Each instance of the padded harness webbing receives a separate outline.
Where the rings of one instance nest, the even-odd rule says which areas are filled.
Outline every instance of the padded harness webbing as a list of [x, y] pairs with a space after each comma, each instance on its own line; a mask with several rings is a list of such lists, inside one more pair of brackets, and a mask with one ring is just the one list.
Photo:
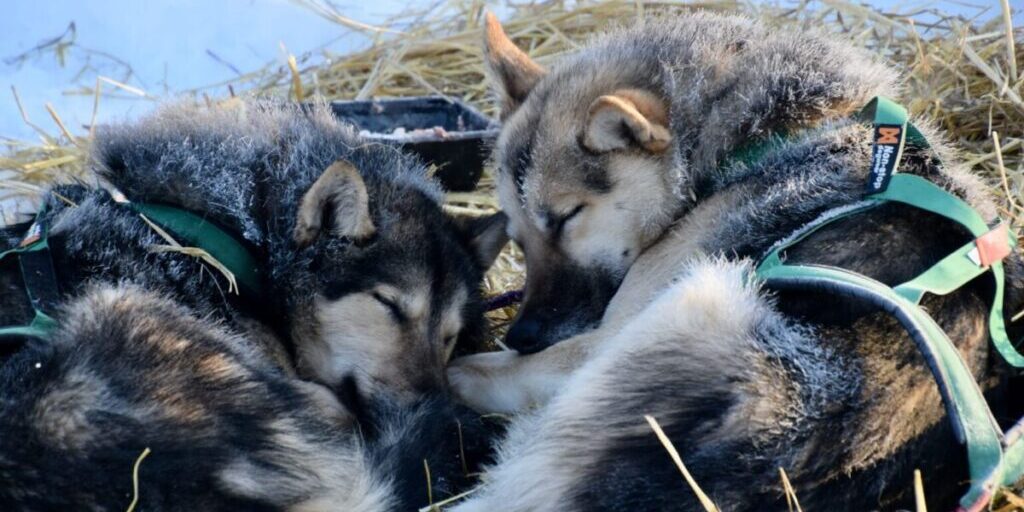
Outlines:
[[186, 244], [201, 248], [231, 271], [240, 286], [246, 293], [258, 295], [261, 291], [261, 283], [257, 261], [242, 243], [222, 229], [200, 216], [180, 208], [159, 204], [130, 202], [124, 204], [177, 236]]
[[6, 338], [23, 336], [39, 338], [45, 338], [57, 324], [50, 315], [59, 300], [59, 289], [48, 244], [48, 227], [45, 222], [45, 202], [26, 234], [16, 247], [0, 253], [0, 260], [12, 254], [18, 256], [24, 287], [35, 315], [29, 325], [19, 326], [0, 327], [0, 342]]
[[[242, 243], [222, 229], [198, 215], [179, 208], [164, 205], [118, 201], [181, 239], [184, 243], [201, 248], [231, 272], [244, 293], [259, 297], [262, 290], [257, 260]], [[35, 314], [29, 325], [0, 327], [0, 341], [10, 337], [24, 337], [46, 338], [58, 324], [53, 318], [54, 310], [60, 299], [59, 287], [48, 243], [49, 230], [46, 224], [46, 203], [44, 202], [25, 236], [17, 247], [0, 253], [0, 260], [12, 254], [18, 257], [25, 288]]]
[[[908, 120], [906, 109], [888, 99], [879, 97], [871, 101], [860, 114], [875, 128], [871, 170], [865, 200], [829, 211], [772, 247], [757, 266], [756, 275], [771, 287], [781, 289], [818, 289], [867, 301], [897, 318], [908, 332], [925, 359], [936, 381], [957, 438], [967, 449], [972, 486], [960, 502], [965, 510], [980, 510], [991, 498], [996, 487], [1013, 483], [1024, 474], [1024, 444], [1015, 428], [1012, 436], [1005, 436], [993, 417], [973, 376], [954, 345], [939, 326], [919, 305], [924, 293], [944, 295], [960, 288], [989, 269], [995, 279], [995, 292], [989, 318], [989, 333], [998, 352], [1014, 367], [1024, 367], [1024, 358], [1007, 338], [1003, 317], [1004, 272], [1001, 261], [1016, 246], [1016, 237], [1004, 222], [991, 229], [976, 211], [964, 201], [921, 177], [896, 173], [904, 145], [908, 140], [917, 147], [928, 148], [926, 140]], [[976, 238], [949, 255], [918, 276], [894, 288], [854, 272], [830, 266], [809, 264], [789, 265], [782, 260], [784, 251], [830, 223], [890, 201], [899, 202], [940, 215], [966, 228]]]

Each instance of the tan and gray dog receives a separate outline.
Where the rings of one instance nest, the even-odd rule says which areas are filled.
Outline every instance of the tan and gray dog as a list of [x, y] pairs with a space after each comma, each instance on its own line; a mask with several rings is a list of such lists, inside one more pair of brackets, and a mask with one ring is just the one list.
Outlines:
[[[488, 17], [485, 53], [502, 106], [504, 124], [494, 155], [500, 201], [509, 218], [509, 233], [527, 255], [525, 301], [507, 342], [520, 351], [479, 354], [454, 361], [448, 376], [462, 397], [480, 411], [525, 412], [514, 421], [482, 488], [456, 511], [700, 510], [700, 506], [642, 417], [647, 413], [659, 420], [693, 475], [723, 511], [785, 509], [778, 468], [788, 471], [803, 506], [817, 510], [866, 510], [903, 504], [915, 466], [925, 472], [932, 504], [949, 504], [963, 480], [963, 452], [952, 436], [931, 374], [896, 320], [865, 305], [823, 294], [766, 291], [748, 277], [751, 263], [775, 243], [824, 212], [862, 199], [869, 168], [871, 130], [850, 117], [875, 95], [895, 95], [896, 73], [851, 46], [819, 33], [778, 31], [744, 18], [701, 14], [668, 20], [650, 20], [600, 37], [547, 70], [516, 48], [493, 17]], [[936, 215], [894, 204], [861, 213], [823, 228], [787, 253], [789, 260], [840, 266], [892, 285], [908, 280], [972, 238]], [[989, 356], [986, 320], [991, 283], [985, 277], [946, 297], [928, 297], [923, 304], [954, 341], [979, 379], [989, 388], [998, 381], [999, 361]], [[990, 221], [997, 213], [981, 182], [964, 170], [940, 135], [925, 129], [934, 150], [907, 149], [901, 169], [939, 184], [969, 202]], [[1007, 261], [1009, 293], [1004, 310], [1013, 315], [1021, 306], [1020, 258], [1015, 254]], [[771, 137], [781, 138], [754, 159], [735, 156]]]
[[[43, 197], [55, 278], [60, 288], [53, 313], [60, 327], [45, 339], [0, 340], [0, 511], [126, 510], [137, 492], [139, 510], [363, 511], [410, 510], [462, 490], [469, 482], [464, 457], [476, 449], [478, 417], [460, 413], [445, 396], [444, 367], [456, 342], [481, 333], [483, 304], [478, 289], [482, 274], [505, 241], [503, 216], [471, 220], [450, 218], [441, 208], [442, 192], [419, 161], [391, 147], [363, 142], [324, 105], [305, 107], [253, 102], [240, 109], [206, 109], [190, 104], [170, 106], [136, 123], [99, 128], [89, 165], [134, 201], [185, 208], [229, 233], [251, 253], [263, 285], [234, 294], [221, 274], [191, 255], [166, 249], [167, 241], [147, 220], [104, 190], [80, 184], [57, 187]], [[23, 324], [32, 318], [16, 262], [4, 257], [0, 271], [0, 325]], [[28, 225], [0, 230], [2, 248], [17, 246]], [[153, 453], [136, 463], [146, 447]]]

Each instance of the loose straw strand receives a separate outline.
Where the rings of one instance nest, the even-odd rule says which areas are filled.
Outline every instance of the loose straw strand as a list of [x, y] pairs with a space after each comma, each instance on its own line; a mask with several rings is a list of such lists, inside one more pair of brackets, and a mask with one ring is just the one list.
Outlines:
[[139, 501], [139, 478], [138, 473], [142, 462], [151, 452], [150, 448], [146, 447], [136, 460], [133, 469], [133, 499], [125, 512], [133, 512]]
[[686, 468], [678, 452], [671, 441], [663, 431], [655, 418], [649, 415], [645, 415], [644, 417], [660, 441], [663, 445], [704, 508], [706, 512], [720, 512], [718, 508], [706, 494], [702, 490]]
[[428, 502], [428, 506], [433, 510], [437, 510], [436, 506], [434, 505], [432, 493], [432, 481], [431, 474], [428, 462], [425, 458], [423, 461], [425, 471], [427, 487]]
[[787, 504], [789, 508], [789, 512], [793, 512], [795, 506], [796, 512], [802, 512], [795, 490], [792, 486], [787, 474], [783, 468], [779, 466], [779, 471], [784, 490], [786, 496]]
[[927, 512], [927, 508], [925, 498], [921, 471], [915, 468], [914, 475], [914, 485], [916, 508], [916, 512]]

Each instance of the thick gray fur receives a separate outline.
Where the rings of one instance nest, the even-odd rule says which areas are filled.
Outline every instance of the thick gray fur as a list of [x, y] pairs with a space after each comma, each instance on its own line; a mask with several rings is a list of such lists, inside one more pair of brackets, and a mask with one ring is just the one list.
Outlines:
[[[441, 192], [418, 161], [391, 147], [361, 142], [352, 128], [335, 121], [325, 104], [305, 108], [254, 102], [232, 107], [204, 108], [189, 102], [168, 106], [139, 122], [98, 128], [90, 166], [131, 201], [170, 204], [206, 217], [245, 243], [259, 261], [265, 295], [230, 295], [223, 275], [189, 255], [151, 250], [167, 242], [130, 209], [116, 203], [105, 190], [82, 185], [63, 185], [44, 196], [51, 248], [62, 299], [53, 313], [61, 326], [50, 340], [25, 340], [22, 347], [4, 343], [0, 357], [0, 510], [125, 510], [132, 497], [132, 467], [145, 447], [153, 451], [140, 468], [138, 510], [405, 510], [425, 504], [428, 487], [422, 472], [424, 460], [432, 461], [434, 497], [456, 492], [465, 482], [460, 460], [461, 432], [456, 432], [456, 411], [438, 388], [417, 388], [415, 397], [399, 404], [389, 395], [333, 382], [315, 383], [297, 378], [293, 333], [317, 331], [314, 308], [397, 275], [428, 276], [435, 285], [432, 301], [441, 305], [463, 287], [465, 335], [481, 324], [478, 283], [483, 271], [461, 227], [440, 210]], [[358, 168], [370, 196], [370, 214], [377, 229], [373, 240], [347, 240], [324, 233], [307, 247], [297, 248], [292, 238], [300, 198], [325, 169], [341, 158]], [[5, 257], [0, 274], [3, 295], [0, 323], [25, 324], [30, 318], [15, 259]], [[425, 383], [442, 381], [441, 362], [420, 361]], [[24, 224], [3, 229], [3, 248], [14, 247], [28, 226]], [[475, 416], [462, 419], [467, 443], [474, 442]]]

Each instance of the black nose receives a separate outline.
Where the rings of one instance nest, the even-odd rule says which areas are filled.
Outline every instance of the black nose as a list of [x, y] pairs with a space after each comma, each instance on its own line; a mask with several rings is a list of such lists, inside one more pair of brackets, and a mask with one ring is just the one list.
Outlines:
[[528, 354], [538, 352], [546, 346], [541, 337], [541, 323], [533, 318], [522, 317], [510, 328], [505, 337], [505, 344], [523, 354]]
[[370, 412], [366, 398], [361, 394], [358, 383], [354, 375], [350, 374], [343, 377], [341, 381], [334, 386], [334, 393], [340, 403], [353, 414], [357, 421], [362, 422], [367, 422], [370, 418]]

